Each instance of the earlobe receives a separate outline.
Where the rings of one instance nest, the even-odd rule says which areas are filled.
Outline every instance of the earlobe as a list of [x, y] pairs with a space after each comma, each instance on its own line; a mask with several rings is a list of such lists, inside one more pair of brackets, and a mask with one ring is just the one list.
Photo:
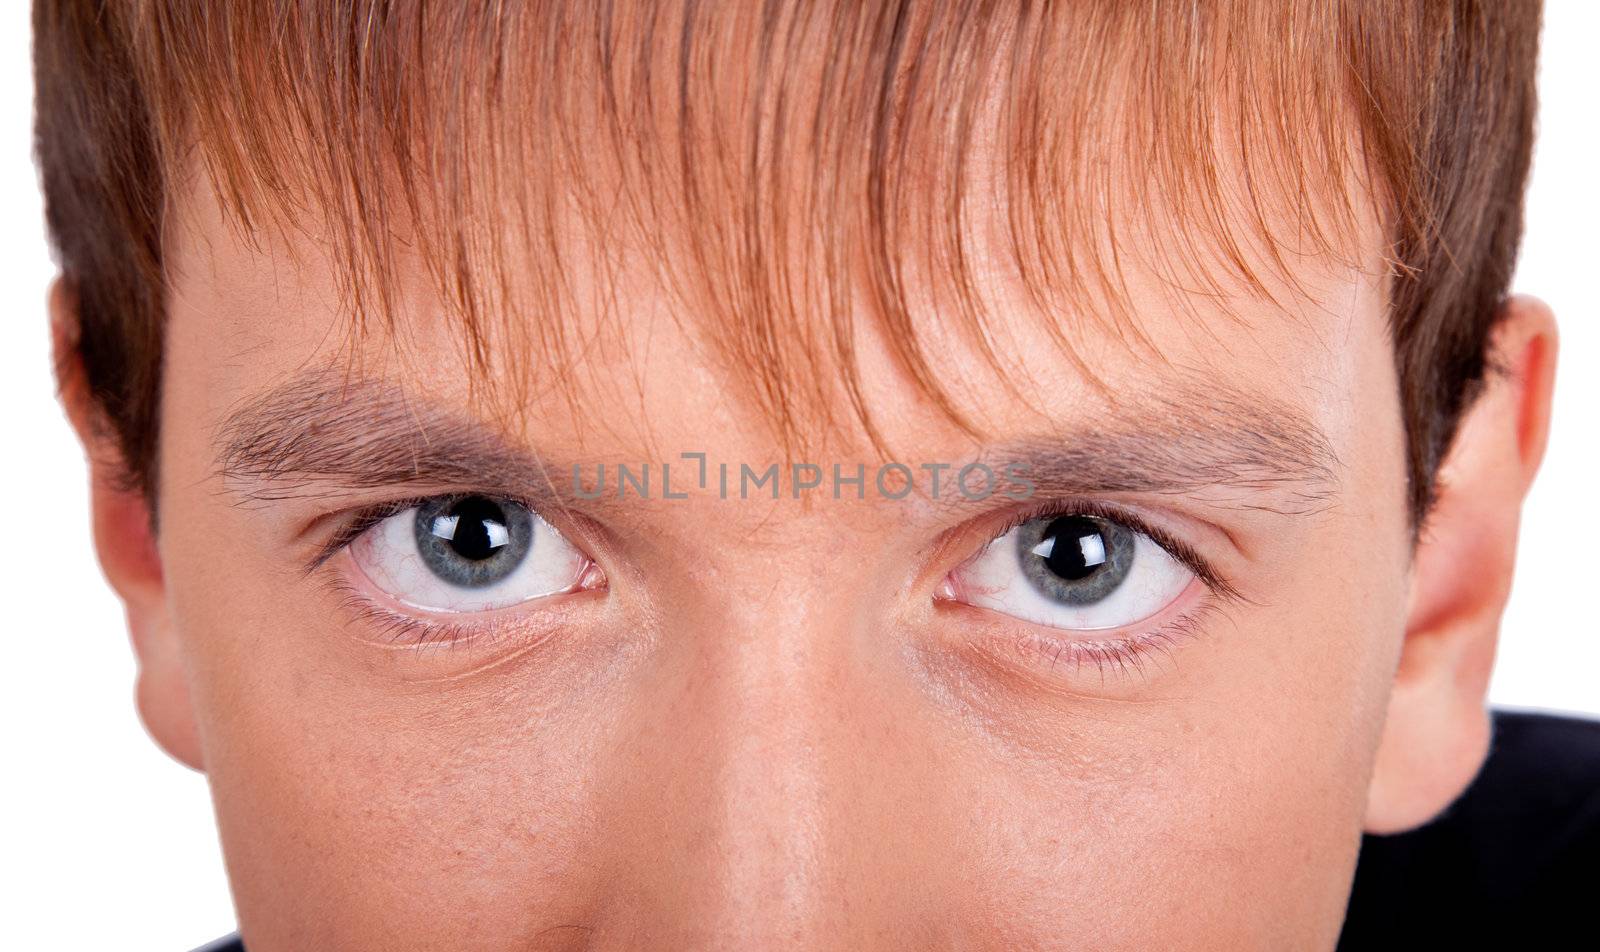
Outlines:
[[1529, 296], [1509, 298], [1491, 342], [1491, 368], [1482, 393], [1463, 418], [1449, 455], [1438, 475], [1438, 496], [1415, 552], [1406, 629], [1368, 799], [1366, 827], [1372, 833], [1398, 832], [1426, 823], [1459, 796], [1479, 770], [1490, 743], [1486, 696], [1502, 615], [1510, 590], [1522, 504], [1542, 458], [1548, 433], [1557, 344], [1556, 325], [1548, 306]]
[[124, 606], [129, 632], [139, 665], [137, 696], [140, 716], [157, 743], [173, 757], [198, 770], [201, 766], [200, 750], [194, 726], [180, 650], [167, 607], [165, 584], [148, 504], [141, 492], [127, 486], [121, 454], [96, 413], [78, 346], [77, 316], [69, 288], [59, 278], [50, 293], [53, 354], [59, 399], [83, 445], [89, 465], [93, 539], [100, 565]]

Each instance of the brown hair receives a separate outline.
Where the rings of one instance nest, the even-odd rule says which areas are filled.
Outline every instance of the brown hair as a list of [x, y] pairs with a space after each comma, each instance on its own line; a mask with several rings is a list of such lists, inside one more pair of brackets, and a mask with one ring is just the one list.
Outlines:
[[[658, 253], [660, 274], [716, 320], [708, 337], [780, 425], [792, 426], [802, 405], [829, 407], [816, 382], [840, 368], [851, 407], [871, 427], [856, 376], [848, 287], [861, 283], [898, 359], [953, 417], [907, 304], [907, 234], [932, 255], [924, 280], [952, 302], [951, 319], [987, 342], [964, 226], [976, 200], [1001, 196], [1010, 264], [1063, 345], [1091, 300], [1116, 312], [1122, 270], [1143, 251], [1179, 285], [1225, 293], [1231, 279], [1271, 296], [1259, 262], [1282, 273], [1296, 256], [1349, 253], [1365, 207], [1382, 228], [1414, 520], [1427, 514], [1436, 469], [1485, 374], [1486, 343], [1513, 269], [1533, 131], [1539, 4], [1492, 0], [1155, 3], [1002, 0], [758, 3], [638, 2], [427, 4], [419, 0], [123, 0], [36, 0], [37, 145], [51, 230], [80, 318], [78, 344], [96, 404], [119, 445], [130, 483], [153, 498], [164, 307], [163, 239], [182, 187], [202, 173], [243, 230], [311, 225], [333, 248], [354, 322], [390, 314], [398, 245], [417, 255], [458, 318], [475, 360], [487, 361], [488, 321], [564, 354], [564, 216], [575, 210], [598, 245], [624, 227]], [[989, 169], [970, 147], [982, 139], [1004, 160]]]

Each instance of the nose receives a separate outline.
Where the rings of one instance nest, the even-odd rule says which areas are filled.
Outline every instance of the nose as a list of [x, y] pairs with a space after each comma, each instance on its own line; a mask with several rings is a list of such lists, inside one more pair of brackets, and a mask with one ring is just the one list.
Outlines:
[[914, 935], [912, 869], [925, 884], [933, 867], [916, 855], [934, 819], [914, 794], [926, 765], [914, 685], [870, 593], [873, 586], [837, 562], [808, 571], [786, 570], [707, 593], [666, 613], [630, 741], [612, 789], [626, 790], [631, 802], [615, 804], [614, 815], [627, 817], [628, 860], [619, 886], [652, 947], [753, 949], [890, 948], [888, 937]]

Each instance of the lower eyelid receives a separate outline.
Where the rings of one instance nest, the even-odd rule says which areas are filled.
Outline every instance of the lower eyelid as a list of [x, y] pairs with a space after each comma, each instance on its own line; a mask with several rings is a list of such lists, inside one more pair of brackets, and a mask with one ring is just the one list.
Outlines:
[[1152, 628], [1119, 638], [1086, 640], [1064, 639], [1033, 635], [1024, 641], [1039, 654], [1050, 653], [1053, 661], [1059, 661], [1063, 656], [1081, 665], [1089, 661], [1103, 670], [1113, 665], [1120, 669], [1131, 667], [1141, 669], [1144, 659], [1156, 655], [1171, 658], [1170, 651], [1181, 644], [1183, 640], [1196, 634], [1202, 620], [1208, 615], [1211, 605], [1200, 604]]
[[968, 618], [961, 637], [972, 639], [981, 653], [1008, 663], [1019, 663], [1046, 677], [1068, 677], [1088, 667], [1102, 676], [1146, 677], [1152, 674], [1151, 665], [1159, 661], [1175, 661], [1173, 652], [1194, 638], [1203, 637], [1206, 623], [1219, 608], [1219, 597], [1197, 578], [1170, 606], [1146, 622], [1124, 629], [1124, 633], [1107, 637], [1107, 630], [1094, 630], [1091, 637], [1074, 637], [1070, 630], [1055, 629], [954, 600], [945, 609]]
[[380, 637], [356, 636], [361, 641], [378, 647], [416, 649], [472, 649], [476, 652], [488, 652], [512, 643], [532, 644], [559, 630], [568, 599], [604, 589], [584, 589], [536, 597], [511, 606], [490, 611], [449, 614], [431, 613], [400, 604], [366, 578], [350, 553], [344, 550], [323, 567], [329, 571], [323, 582], [328, 595], [336, 601], [347, 624], [371, 630]]
[[378, 636], [359, 635], [359, 640], [385, 647], [413, 648], [458, 645], [472, 643], [478, 633], [478, 626], [466, 625], [453, 621], [427, 619], [388, 607], [352, 579], [335, 573], [326, 580], [326, 589], [336, 601], [346, 623], [357, 626]]

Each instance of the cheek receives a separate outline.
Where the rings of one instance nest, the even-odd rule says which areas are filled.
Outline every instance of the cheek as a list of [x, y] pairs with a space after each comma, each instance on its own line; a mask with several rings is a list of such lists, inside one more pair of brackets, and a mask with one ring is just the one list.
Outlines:
[[[389, 662], [352, 663], [354, 646], [322, 601], [283, 597], [277, 573], [252, 561], [248, 546], [226, 544], [191, 518], [172, 538], [169, 586], [187, 658], [206, 760], [231, 879], [246, 930], [266, 948], [459, 947], [462, 935], [472, 935], [485, 949], [521, 947], [546, 916], [585, 922], [591, 915], [582, 903], [597, 893], [577, 857], [594, 835], [585, 790], [597, 740], [609, 729], [604, 714], [585, 701], [583, 681], [560, 676], [587, 661], [546, 655], [550, 676], [480, 677], [469, 684], [405, 684], [387, 676]], [[562, 708], [583, 710], [583, 719], [559, 713]]]
[[1012, 947], [1032, 947], [1046, 936], [1072, 935], [1080, 948], [1330, 948], [1339, 928], [1360, 839], [1366, 789], [1383, 709], [1385, 669], [1374, 646], [1393, 624], [1341, 586], [1328, 586], [1326, 601], [1310, 601], [1254, 626], [1219, 627], [1216, 644], [1189, 653], [1208, 656], [1170, 697], [1129, 709], [1080, 707], [1069, 714], [1031, 715], [1034, 731], [1048, 731], [1053, 749], [1046, 757], [1018, 751], [1012, 737], [961, 768], [981, 784], [945, 778], [960, 794], [950, 810], [980, 817], [969, 842], [959, 843], [956, 854], [983, 858], [952, 895], [973, 897], [975, 921], [1004, 924]]
[[[1354, 506], [1316, 516], [1292, 556], [1279, 560], [1257, 603], [1220, 611], [1203, 635], [1176, 649], [1136, 698], [1114, 704], [986, 687], [951, 692], [961, 722], [986, 725], [985, 746], [960, 769], [969, 778], [948, 809], [974, 811], [982, 820], [956, 852], [984, 858], [958, 893], [982, 904], [974, 919], [1005, 923], [1015, 947], [1070, 933], [1092, 948], [1330, 948], [1339, 929], [1361, 836], [1366, 794], [1404, 618], [1406, 546], [1395, 501], [1385, 520]], [[1355, 491], [1393, 490], [1389, 486], [1355, 485]]]
[[[461, 935], [474, 934], [489, 948], [518, 947], [546, 917], [589, 921], [595, 888], [584, 868], [574, 862], [595, 834], [585, 803], [586, 764], [594, 749], [592, 733], [560, 722], [494, 714], [463, 717], [442, 711], [436, 720], [417, 710], [373, 704], [315, 676], [278, 682], [269, 677], [254, 679], [255, 700], [236, 707], [217, 743], [211, 780], [238, 905], [254, 916], [249, 926], [268, 934], [292, 923], [319, 922], [331, 932], [295, 935], [280, 947], [362, 947], [386, 936], [389, 947], [458, 947]], [[522, 699], [485, 697], [471, 699], [500, 712], [518, 710]], [[230, 694], [234, 685], [218, 682], [219, 693]]]

